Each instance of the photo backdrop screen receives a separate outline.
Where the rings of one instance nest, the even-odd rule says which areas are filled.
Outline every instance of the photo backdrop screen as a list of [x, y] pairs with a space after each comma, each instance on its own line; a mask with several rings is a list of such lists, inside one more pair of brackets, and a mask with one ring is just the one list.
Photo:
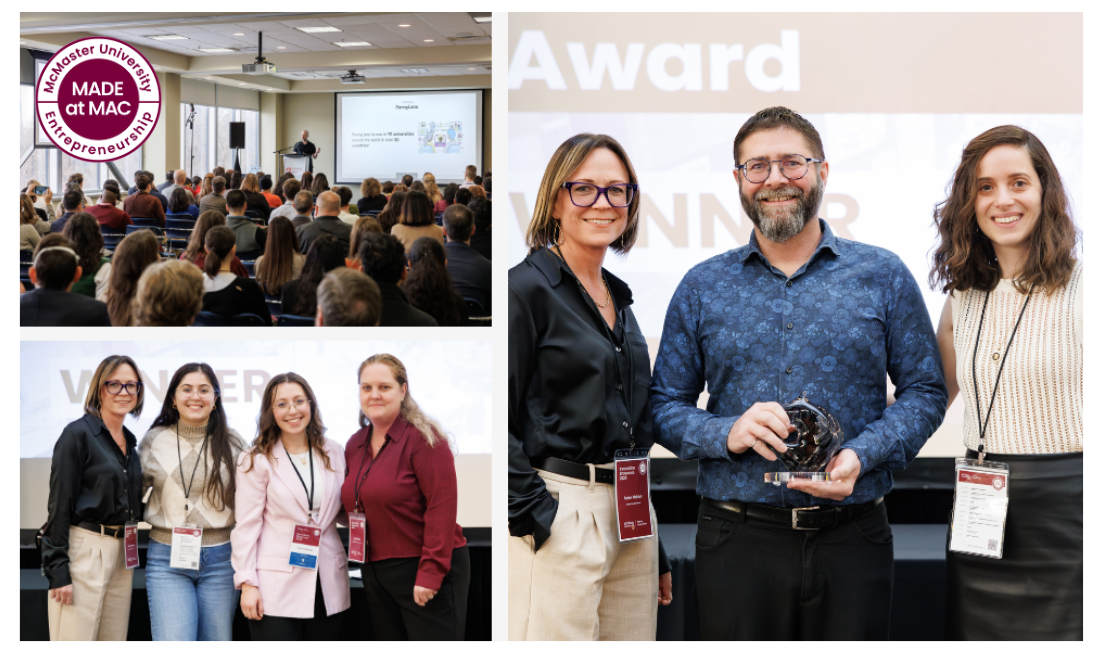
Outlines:
[[297, 341], [151, 342], [22, 342], [20, 350], [20, 458], [50, 458], [63, 427], [81, 416], [91, 379], [99, 363], [108, 355], [123, 354], [135, 359], [145, 382], [144, 408], [139, 418], [128, 416], [124, 424], [140, 440], [160, 412], [166, 388], [175, 371], [186, 362], [206, 362], [218, 375], [229, 425], [249, 443], [254, 438], [264, 388], [271, 377], [290, 370], [303, 376], [314, 390], [327, 431], [325, 436], [344, 445], [359, 428], [359, 394], [357, 372], [361, 361], [376, 353], [393, 353], [407, 368], [410, 392], [424, 412], [437, 420], [453, 440], [458, 454], [491, 454], [491, 372], [492, 350], [489, 342], [303, 342]]
[[[511, 14], [509, 42], [509, 266], [519, 263], [527, 253], [524, 238], [545, 166], [561, 143], [579, 132], [607, 133], [623, 144], [638, 176], [642, 198], [637, 241], [628, 256], [606, 255], [604, 266], [631, 286], [634, 312], [655, 356], [669, 300], [686, 272], [697, 263], [748, 243], [753, 227], [741, 208], [734, 172], [733, 140], [741, 125], [758, 110], [783, 104], [806, 117], [820, 133], [830, 169], [820, 213], [837, 236], [890, 249], [904, 261], [921, 287], [934, 325], [947, 298], [928, 284], [929, 254], [937, 236], [931, 212], [943, 200], [966, 143], [987, 129], [1004, 124], [1021, 125], [1041, 138], [1058, 167], [1078, 223], [1084, 202], [1083, 93], [1083, 22], [1081, 14], [709, 14], [707, 21], [694, 14], [587, 14], [584, 22], [569, 14]], [[1032, 34], [1032, 57], [1016, 58], [1015, 66], [1001, 66], [986, 40], [975, 36], [993, 32]], [[942, 432], [925, 454], [961, 455], [961, 400], [949, 410]]]
[[482, 172], [482, 146], [483, 94], [481, 90], [391, 93], [375, 92], [336, 93], [336, 176], [339, 183], [358, 185], [364, 178], [373, 177], [381, 181], [396, 181], [408, 173], [418, 179], [426, 172], [433, 173], [439, 186], [452, 182], [462, 182], [466, 165], [474, 165]]

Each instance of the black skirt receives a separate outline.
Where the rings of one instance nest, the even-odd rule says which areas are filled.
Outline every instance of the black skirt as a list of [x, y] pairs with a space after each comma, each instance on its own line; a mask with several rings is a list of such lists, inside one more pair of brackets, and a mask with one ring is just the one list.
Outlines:
[[[1007, 463], [1010, 473], [1003, 559], [993, 559], [947, 551], [947, 640], [1083, 640], [1083, 453], [1043, 455], [1014, 455], [986, 454], [986, 460]], [[969, 451], [966, 457], [976, 459], [976, 451]]]

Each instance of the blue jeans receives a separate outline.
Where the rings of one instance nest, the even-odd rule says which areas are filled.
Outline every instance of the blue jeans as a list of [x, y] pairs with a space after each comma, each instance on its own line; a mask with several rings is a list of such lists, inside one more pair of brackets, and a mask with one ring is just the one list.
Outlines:
[[200, 567], [197, 571], [170, 567], [171, 546], [150, 540], [147, 553], [146, 580], [153, 641], [232, 641], [232, 624], [238, 600], [238, 592], [234, 587], [234, 573], [231, 563], [231, 543], [201, 549]]

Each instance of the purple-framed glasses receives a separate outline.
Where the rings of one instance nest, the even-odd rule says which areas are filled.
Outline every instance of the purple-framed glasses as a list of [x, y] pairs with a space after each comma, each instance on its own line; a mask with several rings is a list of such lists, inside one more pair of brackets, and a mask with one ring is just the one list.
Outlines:
[[620, 208], [629, 206], [633, 200], [638, 189], [638, 184], [630, 183], [613, 184], [607, 187], [601, 187], [588, 182], [576, 181], [572, 182], [564, 182], [560, 187], [568, 190], [572, 203], [579, 207], [589, 207], [595, 204], [600, 196], [604, 194], [608, 203], [614, 207]]

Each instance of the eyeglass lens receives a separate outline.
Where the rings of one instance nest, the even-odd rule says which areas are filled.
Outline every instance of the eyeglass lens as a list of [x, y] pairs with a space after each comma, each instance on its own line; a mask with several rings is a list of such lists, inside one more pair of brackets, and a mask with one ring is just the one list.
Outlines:
[[[807, 172], [808, 168], [808, 161], [804, 156], [796, 155], [789, 155], [778, 161], [782, 175], [791, 180], [801, 179]], [[763, 158], [755, 158], [747, 161], [745, 165], [744, 172], [748, 181], [759, 183], [765, 181], [770, 175], [773, 161]]]
[[117, 395], [124, 391], [129, 395], [136, 395], [141, 384], [132, 382], [125, 384], [113, 381], [106, 382], [107, 389], [110, 394]]
[[[569, 187], [572, 201], [576, 206], [591, 206], [596, 203], [602, 191], [598, 186], [591, 184], [576, 184]], [[603, 191], [610, 205], [616, 207], [625, 207], [631, 204], [633, 197], [633, 188], [628, 185], [613, 185]]]

